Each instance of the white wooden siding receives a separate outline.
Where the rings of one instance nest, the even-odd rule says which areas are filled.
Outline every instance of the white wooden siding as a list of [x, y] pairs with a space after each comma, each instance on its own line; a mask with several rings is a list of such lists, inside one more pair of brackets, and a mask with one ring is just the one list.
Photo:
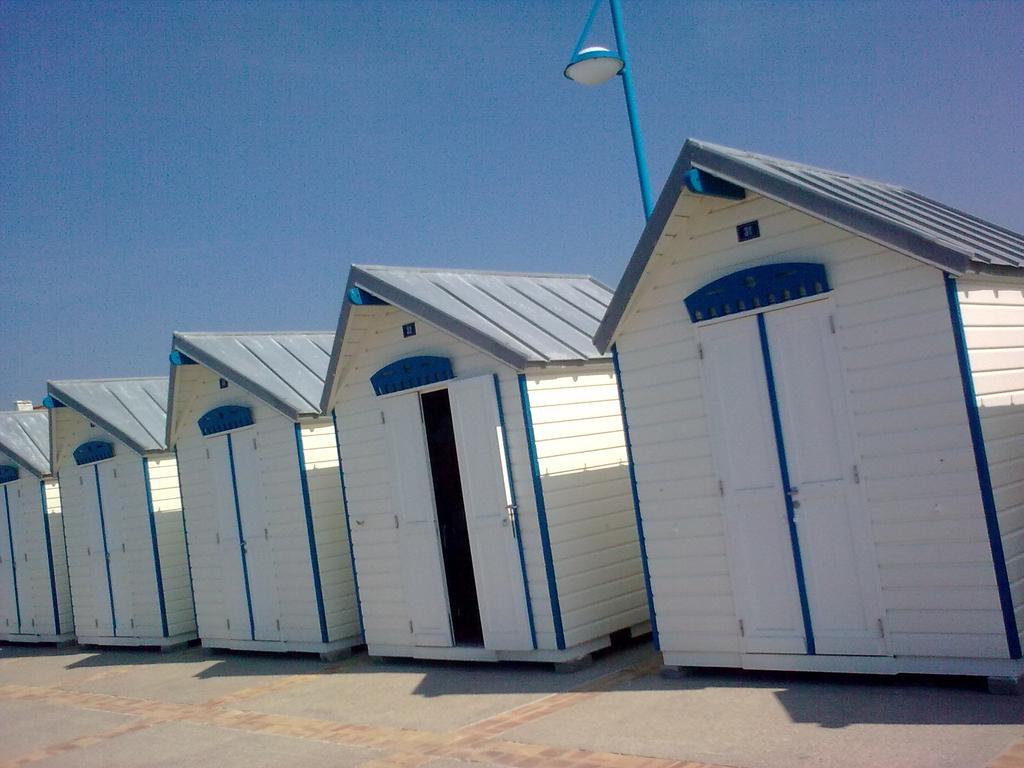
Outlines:
[[[405, 357], [417, 355], [438, 355], [450, 358], [457, 377], [498, 374], [526, 561], [531, 600], [539, 648], [556, 649], [556, 645], [516, 371], [426, 322], [393, 307], [354, 307], [346, 331], [346, 350], [341, 382], [332, 404], [336, 412], [367, 644], [409, 646], [414, 644], [402, 582], [402, 567], [392, 484], [393, 469], [390, 465], [380, 404], [371, 387], [369, 377], [386, 364]], [[402, 325], [415, 320], [417, 335], [403, 338]]]
[[[143, 458], [126, 445], [70, 408], [51, 409], [54, 467], [65, 482], [60, 487], [60, 504], [67, 541], [68, 566], [74, 606], [82, 606], [76, 617], [76, 630], [79, 635], [96, 636], [95, 626], [83, 622], [96, 611], [96, 601], [107, 601], [106, 584], [96, 585], [84, 543], [84, 521], [80, 518], [82, 502], [96, 490], [92, 480], [92, 465], [76, 467], [72, 454], [75, 447], [87, 440], [102, 440], [114, 443], [114, 457], [106, 462], [114, 471], [112, 481], [102, 486], [104, 515], [108, 522], [109, 548], [121, 548], [131, 574], [130, 612], [117, 617], [118, 637], [136, 637], [149, 640], [161, 638], [163, 634], [147, 502]], [[157, 523], [157, 534], [169, 635], [193, 632], [194, 624], [188, 578], [173, 456], [163, 454], [149, 459], [150, 478]]]
[[51, 539], [51, 546], [61, 632], [69, 632], [74, 630], [74, 623], [68, 565], [65, 544], [65, 536], [59, 484], [55, 477], [44, 480], [44, 489]]
[[[200, 365], [184, 366], [177, 372], [175, 413], [177, 442], [176, 447], [184, 503], [200, 636], [205, 640], [227, 639], [223, 587], [214, 490], [205, 439], [197, 429], [198, 418], [212, 408], [228, 403], [251, 407], [255, 426], [238, 433], [237, 439], [256, 439], [262, 489], [272, 521], [268, 528], [272, 549], [282, 640], [309, 644], [322, 642], [312, 570], [294, 422], [235, 384], [221, 390], [218, 374]], [[340, 498], [340, 482], [330, 419], [304, 421], [301, 429], [328, 631], [329, 641], [358, 636], [358, 621]]]
[[[875, 541], [890, 652], [900, 655], [1006, 657], [1007, 651], [971, 446], [943, 277], [939, 271], [755, 194], [738, 203], [686, 195], [677, 204], [624, 318], [617, 339], [662, 649], [681, 652], [739, 652], [739, 635], [733, 599], [716, 469], [712, 460], [695, 333], [682, 302], [694, 289], [738, 269], [765, 263], [804, 260], [825, 263], [834, 292], [836, 326], [856, 440], [861, 480]], [[737, 244], [736, 225], [754, 219], [760, 222], [761, 238]]]
[[530, 371], [526, 377], [566, 643], [569, 647], [649, 619], [617, 389], [611, 365], [588, 366], [586, 372]]
[[965, 279], [959, 283], [959, 297], [976, 396], [979, 407], [988, 461], [1018, 629], [1024, 642], [1024, 285]]

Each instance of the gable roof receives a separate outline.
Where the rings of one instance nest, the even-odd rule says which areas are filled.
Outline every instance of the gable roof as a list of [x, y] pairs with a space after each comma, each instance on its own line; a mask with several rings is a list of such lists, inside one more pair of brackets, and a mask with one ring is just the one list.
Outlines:
[[[237, 384], [293, 420], [310, 415], [321, 415], [319, 404], [330, 356], [334, 333], [322, 332], [207, 333], [173, 333], [172, 348]], [[171, 366], [170, 408], [174, 408], [175, 381], [179, 366]], [[168, 418], [168, 431], [173, 420]]]
[[685, 175], [692, 169], [698, 169], [833, 224], [954, 275], [976, 272], [1006, 275], [1024, 269], [1024, 236], [899, 186], [691, 139], [685, 143], [595, 336], [595, 345], [604, 351], [610, 347], [615, 331], [684, 187]]
[[453, 269], [437, 269], [352, 265], [349, 276], [320, 407], [326, 411], [339, 369], [346, 327], [351, 310], [353, 288], [366, 291], [381, 302], [395, 306], [444, 330], [517, 369], [533, 364], [582, 361], [602, 358], [604, 354], [594, 347], [592, 336], [611, 299], [612, 290], [590, 276]]
[[164, 440], [166, 419], [168, 388], [168, 377], [52, 381], [47, 383], [47, 391], [51, 398], [76, 411], [114, 436], [140, 454], [167, 451]]
[[37, 477], [42, 478], [51, 474], [50, 461], [49, 414], [44, 410], [0, 412], [0, 449]]

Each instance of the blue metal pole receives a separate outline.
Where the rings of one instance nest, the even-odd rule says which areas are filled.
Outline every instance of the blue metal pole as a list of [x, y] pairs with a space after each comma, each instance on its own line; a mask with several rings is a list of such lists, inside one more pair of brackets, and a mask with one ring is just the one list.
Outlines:
[[609, 0], [610, 4], [614, 31], [618, 52], [624, 63], [621, 73], [637, 168], [642, 197], [645, 218], [650, 218], [653, 208], [653, 204], [649, 183], [643, 139], [640, 131], [635, 98], [631, 76], [631, 68], [622, 21], [621, 9], [619, 0]]

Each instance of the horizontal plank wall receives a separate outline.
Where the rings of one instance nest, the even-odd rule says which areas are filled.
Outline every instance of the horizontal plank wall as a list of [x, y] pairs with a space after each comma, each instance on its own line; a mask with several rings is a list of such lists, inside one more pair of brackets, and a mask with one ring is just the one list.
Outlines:
[[43, 490], [47, 511], [51, 542], [51, 548], [60, 627], [62, 632], [74, 631], [74, 624], [64, 527], [59, 482], [55, 479], [48, 479], [43, 482]]
[[[556, 649], [556, 642], [541, 544], [517, 376], [515, 370], [441, 330], [394, 307], [353, 307], [346, 333], [346, 363], [340, 374], [345, 378], [336, 396], [335, 407], [366, 635], [368, 644], [406, 646], [413, 644], [402, 582], [399, 535], [394, 522], [397, 513], [392, 494], [392, 478], [380, 403], [370, 386], [370, 376], [384, 365], [410, 355], [438, 355], [450, 358], [457, 378], [498, 374], [524, 547], [529, 587], [539, 649]], [[402, 325], [416, 323], [417, 335], [404, 339]]]
[[972, 280], [959, 280], [959, 298], [975, 390], [982, 426], [1017, 625], [1024, 642], [1024, 283]]
[[170, 636], [195, 631], [196, 626], [189, 572], [185, 546], [181, 495], [178, 478], [177, 463], [172, 454], [149, 458], [147, 462], [154, 519], [156, 527], [168, 630]]
[[649, 620], [616, 382], [610, 361], [569, 374], [564, 371], [527, 372], [527, 382], [535, 440], [551, 540], [552, 553], [566, 642], [569, 647]]
[[[834, 292], [836, 331], [851, 410], [861, 482], [875, 544], [889, 652], [899, 655], [1007, 658], [1007, 648], [977, 478], [942, 272], [755, 194], [740, 203], [685, 195], [679, 201], [622, 323], [617, 343], [663, 651], [739, 654], [739, 630], [732, 595], [717, 472], [712, 459], [695, 329], [681, 304], [685, 296], [708, 282], [744, 267], [773, 262], [808, 261], [825, 263]], [[761, 238], [738, 244], [736, 225], [758, 219]]]
[[329, 639], [335, 640], [361, 635], [342, 501], [333, 423], [329, 417], [301, 422], [300, 429], [313, 519]]

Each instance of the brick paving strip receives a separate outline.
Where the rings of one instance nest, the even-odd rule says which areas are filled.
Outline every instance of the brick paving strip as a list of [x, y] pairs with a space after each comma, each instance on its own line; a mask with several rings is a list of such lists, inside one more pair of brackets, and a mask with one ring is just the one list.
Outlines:
[[566, 692], [553, 694], [448, 733], [340, 723], [317, 719], [232, 709], [230, 705], [316, 679], [319, 675], [339, 672], [345, 663], [332, 665], [313, 673], [287, 676], [265, 685], [247, 688], [198, 704], [177, 704], [138, 698], [67, 690], [54, 687], [11, 685], [0, 686], [0, 699], [29, 700], [137, 717], [137, 721], [107, 731], [63, 742], [0, 763], [0, 768], [15, 768], [167, 722], [179, 722], [334, 743], [349, 747], [380, 750], [386, 754], [363, 764], [363, 768], [418, 768], [443, 758], [490, 763], [511, 768], [720, 768], [708, 764], [544, 746], [495, 739], [497, 735], [567, 708], [638, 677], [653, 673], [660, 665], [656, 658], [602, 676]]

